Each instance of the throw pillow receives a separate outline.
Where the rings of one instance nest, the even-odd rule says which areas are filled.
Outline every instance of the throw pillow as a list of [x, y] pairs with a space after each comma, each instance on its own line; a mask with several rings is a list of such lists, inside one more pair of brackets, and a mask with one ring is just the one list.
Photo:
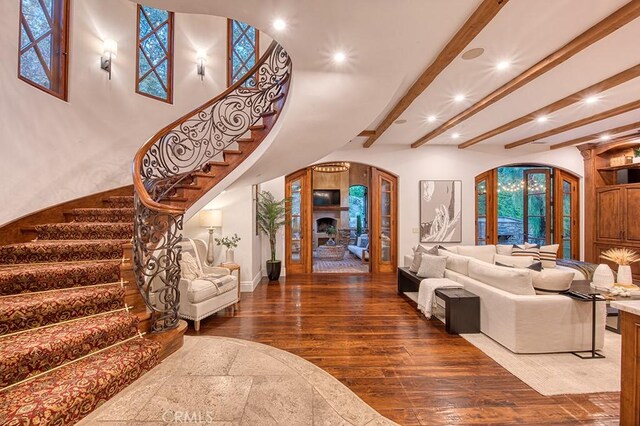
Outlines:
[[533, 257], [535, 261], [540, 261], [540, 250], [538, 246], [530, 245], [527, 244], [523, 245], [515, 245], [514, 243], [511, 256], [528, 256]]
[[510, 265], [503, 264], [498, 262], [496, 262], [495, 265], [497, 266], [510, 268], [514, 268], [514, 266]]
[[367, 248], [369, 243], [369, 239], [368, 235], [361, 235], [359, 238], [358, 243], [358, 247], [363, 248]]
[[429, 249], [422, 245], [419, 245], [414, 248], [414, 254], [412, 263], [410, 267], [409, 266], [409, 271], [415, 273], [419, 270], [422, 260], [422, 254], [428, 254], [438, 256], [438, 247], [436, 246], [429, 248]]
[[512, 245], [496, 245], [496, 253], [500, 255], [509, 256], [511, 256], [513, 247]]
[[181, 259], [179, 262], [181, 269], [181, 277], [190, 280], [194, 280], [200, 277], [200, 271], [198, 266], [197, 261], [189, 252], [181, 252]]
[[574, 278], [575, 274], [571, 271], [549, 269], [545, 269], [539, 272], [537, 271], [530, 271], [532, 278], [533, 286], [537, 294], [555, 294], [560, 293], [569, 289]]
[[542, 262], [535, 262], [528, 266], [527, 268], [533, 270], [533, 271], [537, 271], [539, 272], [543, 270], [543, 266]]
[[552, 245], [540, 246], [540, 258], [543, 267], [547, 269], [556, 267], [557, 255], [559, 248], [559, 244], [554, 244]]
[[534, 263], [534, 258], [531, 256], [507, 256], [496, 254], [495, 257], [495, 264], [500, 263], [504, 265], [508, 265], [514, 267], [526, 268], [527, 267]]
[[488, 285], [505, 291], [513, 294], [526, 295], [535, 295], [535, 291], [532, 285], [532, 280], [531, 271], [517, 268], [506, 268], [473, 259], [469, 263], [468, 267], [469, 271], [469, 277], [477, 280]]
[[423, 278], [443, 278], [444, 276], [447, 262], [447, 258], [438, 256], [435, 256], [423, 253], [422, 256], [422, 260], [418, 271], [416, 276]]

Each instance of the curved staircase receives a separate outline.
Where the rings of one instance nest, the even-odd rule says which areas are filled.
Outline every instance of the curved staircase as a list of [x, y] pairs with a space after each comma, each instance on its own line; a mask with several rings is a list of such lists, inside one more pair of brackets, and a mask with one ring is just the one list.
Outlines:
[[137, 295], [127, 291], [126, 271], [132, 268], [126, 254], [131, 252], [133, 195], [106, 199], [104, 208], [74, 209], [65, 214], [67, 222], [42, 224], [21, 229], [25, 234], [35, 236], [35, 240], [0, 246], [0, 390], [0, 425], [46, 424], [72, 424], [114, 395], [158, 363], [161, 344], [142, 337], [138, 327], [149, 315], [143, 310], [131, 310]]
[[59, 205], [0, 227], [0, 278], [0, 425], [63, 425], [75, 423], [157, 364], [161, 358], [181, 346], [183, 330], [178, 330], [180, 240], [184, 212], [242, 163], [267, 138], [282, 110], [290, 86], [291, 62], [286, 52], [274, 42], [247, 75], [220, 95], [161, 130], [138, 151], [133, 166], [134, 191], [114, 190], [113, 194], [96, 205], [95, 196], [69, 202], [74, 208], [62, 212]]

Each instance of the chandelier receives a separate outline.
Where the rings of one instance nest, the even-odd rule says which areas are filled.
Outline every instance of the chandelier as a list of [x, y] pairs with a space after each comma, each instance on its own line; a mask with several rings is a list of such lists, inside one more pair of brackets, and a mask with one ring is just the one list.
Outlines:
[[313, 171], [317, 172], [328, 173], [336, 173], [349, 171], [350, 167], [350, 162], [332, 162], [330, 163], [326, 163], [312, 166]]

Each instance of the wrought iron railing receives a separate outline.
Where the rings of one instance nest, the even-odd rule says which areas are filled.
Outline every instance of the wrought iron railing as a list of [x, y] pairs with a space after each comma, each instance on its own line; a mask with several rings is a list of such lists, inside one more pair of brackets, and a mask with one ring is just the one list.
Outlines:
[[[136, 154], [133, 165], [135, 209], [133, 248], [134, 272], [139, 290], [151, 314], [151, 332], [162, 332], [176, 327], [178, 322], [180, 267], [180, 242], [182, 238], [184, 208], [162, 203], [162, 199], [173, 192], [175, 187], [196, 172], [208, 172], [210, 163], [221, 157], [224, 151], [245, 134], [267, 113], [271, 111], [273, 104], [280, 99], [291, 73], [291, 61], [285, 50], [274, 42], [256, 64], [243, 78], [212, 100], [161, 130], [144, 145]], [[251, 79], [251, 88], [245, 87]]]

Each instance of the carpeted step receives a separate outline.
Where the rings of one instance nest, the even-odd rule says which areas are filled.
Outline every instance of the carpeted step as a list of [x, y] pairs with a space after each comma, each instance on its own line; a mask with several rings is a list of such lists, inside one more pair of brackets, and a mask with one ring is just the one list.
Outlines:
[[21, 265], [4, 268], [0, 268], [0, 296], [24, 293], [35, 292], [116, 282], [121, 280], [120, 261], [109, 261], [107, 262], [97, 262], [73, 264], [49, 265], [45, 264], [39, 265]]
[[123, 258], [123, 251], [122, 244], [128, 242], [125, 240], [107, 240], [103, 241], [73, 240], [56, 240], [52, 241], [38, 241], [0, 246], [0, 264], [50, 263], [60, 262], [81, 261], [119, 259]]
[[12, 333], [91, 315], [123, 308], [125, 291], [119, 284], [94, 287], [89, 287], [65, 290], [56, 290], [48, 292], [23, 294], [12, 296], [6, 296], [0, 299], [0, 335]]
[[133, 208], [78, 208], [70, 211], [69, 215], [73, 222], [107, 222], [111, 223], [116, 222], [124, 222], [129, 223], [133, 221], [135, 214]]
[[134, 208], [134, 196], [112, 196], [104, 200], [105, 204], [112, 208]]
[[88, 354], [113, 345], [136, 335], [138, 321], [137, 317], [124, 311], [84, 318], [70, 322], [0, 338], [0, 389], [54, 368]]
[[134, 339], [70, 364], [37, 378], [15, 386], [0, 393], [0, 424], [13, 426], [24, 425], [59, 425], [74, 424], [120, 391], [158, 363], [160, 344], [144, 338]]
[[111, 223], [99, 222], [95, 223], [87, 222], [74, 222], [70, 223], [60, 223], [39, 225], [35, 226], [38, 238], [41, 240], [109, 240], [113, 239], [122, 240], [127, 240], [133, 238], [133, 223]]

